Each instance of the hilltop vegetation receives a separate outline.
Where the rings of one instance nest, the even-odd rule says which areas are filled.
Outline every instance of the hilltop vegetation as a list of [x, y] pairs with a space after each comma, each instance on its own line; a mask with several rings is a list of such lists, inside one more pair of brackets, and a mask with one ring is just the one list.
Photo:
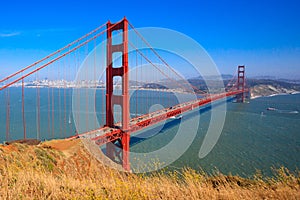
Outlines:
[[287, 169], [283, 168], [276, 170], [275, 177], [271, 178], [262, 177], [259, 172], [250, 179], [241, 178], [237, 176], [223, 175], [218, 173], [209, 176], [203, 172], [199, 173], [190, 169], [184, 169], [179, 172], [168, 173], [138, 174], [138, 175], [115, 171], [104, 166], [88, 153], [79, 139], [71, 140], [52, 141], [33, 146], [15, 143], [7, 146], [0, 146], [0, 199], [300, 199], [300, 181], [299, 174], [290, 173]]

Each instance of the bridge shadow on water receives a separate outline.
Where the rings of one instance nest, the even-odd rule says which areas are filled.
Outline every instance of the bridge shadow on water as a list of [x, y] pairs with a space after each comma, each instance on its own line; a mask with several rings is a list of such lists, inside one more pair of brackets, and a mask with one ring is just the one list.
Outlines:
[[[180, 123], [190, 119], [200, 114], [200, 115], [208, 112], [211, 111], [212, 107], [210, 103], [209, 105], [203, 107], [198, 110], [188, 112], [188, 113], [183, 115], [183, 117], [179, 119], [175, 119], [171, 120], [170, 119], [165, 122], [165, 124], [159, 125], [157, 125], [153, 128], [142, 131], [142, 132], [135, 136], [131, 136], [130, 141], [130, 146], [133, 146], [142, 142], [148, 139], [150, 139], [158, 135], [163, 133], [167, 130], [174, 127], [179, 125]], [[214, 107], [219, 106], [225, 103], [231, 102], [236, 98], [229, 98], [225, 101], [221, 101], [216, 103], [214, 103]]]

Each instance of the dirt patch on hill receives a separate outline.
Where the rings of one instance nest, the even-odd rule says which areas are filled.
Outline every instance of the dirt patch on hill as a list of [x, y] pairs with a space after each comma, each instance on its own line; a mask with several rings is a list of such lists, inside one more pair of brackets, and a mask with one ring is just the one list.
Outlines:
[[57, 150], [63, 151], [68, 150], [72, 148], [74, 148], [74, 146], [77, 146], [80, 142], [81, 141], [77, 139], [73, 139], [71, 140], [66, 139], [64, 140], [54, 140], [48, 141], [43, 143], [42, 146], [47, 146]]
[[52, 148], [59, 151], [63, 152], [66, 156], [70, 156], [71, 155], [75, 152], [78, 151], [79, 148], [81, 148], [81, 143], [80, 139], [67, 139], [63, 140], [55, 140], [47, 141], [41, 144], [42, 147], [48, 148]]

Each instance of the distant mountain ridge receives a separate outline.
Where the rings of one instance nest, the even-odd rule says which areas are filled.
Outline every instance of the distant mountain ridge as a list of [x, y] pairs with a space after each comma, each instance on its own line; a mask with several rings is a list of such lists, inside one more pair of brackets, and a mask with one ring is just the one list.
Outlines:
[[[272, 77], [266, 76], [262, 77], [269, 77], [260, 79], [256, 78], [248, 78], [246, 81], [246, 87], [250, 88], [250, 92], [251, 98], [255, 98], [261, 96], [268, 96], [278, 94], [291, 94], [295, 93], [300, 92], [300, 81], [295, 80], [279, 79], [281, 80], [275, 79], [268, 79]], [[208, 91], [207, 83], [210, 87], [210, 92], [220, 92], [220, 80], [224, 81], [223, 82], [224, 86], [228, 85], [234, 76], [226, 74], [221, 76], [222, 80], [217, 76], [209, 76], [204, 78], [201, 76], [194, 78], [187, 79], [186, 81], [182, 80], [176, 80], [177, 84], [168, 80], [161, 81], [160, 83], [142, 84], [141, 88], [148, 89], [178, 89], [178, 85], [184, 85], [188, 82], [194, 89], [196, 88], [202, 91]]]
[[218, 79], [219, 80], [220, 78], [224, 80], [231, 79], [233, 78], [233, 75], [229, 74], [221, 74], [220, 76], [218, 75], [202, 76], [195, 77], [193, 78], [189, 78], [189, 80], [197, 79], [206, 80], [214, 80]]

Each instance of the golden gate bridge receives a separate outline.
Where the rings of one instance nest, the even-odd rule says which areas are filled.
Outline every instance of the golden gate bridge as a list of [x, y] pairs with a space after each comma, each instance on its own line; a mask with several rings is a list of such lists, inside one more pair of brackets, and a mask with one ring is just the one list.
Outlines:
[[[180, 115], [197, 109], [218, 100], [236, 96], [237, 102], [244, 102], [247, 90], [245, 79], [245, 66], [238, 66], [237, 76], [230, 80], [223, 92], [211, 93], [201, 90], [194, 86], [188, 87], [179, 73], [170, 66], [128, 20], [125, 18], [116, 23], [107, 22], [73, 42], [36, 62], [0, 80], [0, 96], [5, 115], [1, 118], [5, 121], [5, 132], [6, 140], [17, 139], [27, 139], [28, 131], [33, 129], [29, 123], [32, 117], [28, 112], [34, 112], [36, 135], [37, 139], [44, 138], [71, 137], [88, 137], [98, 146], [106, 145], [106, 155], [112, 160], [121, 164], [126, 171], [130, 170], [129, 154], [130, 150], [130, 138], [131, 134]], [[135, 96], [130, 96], [130, 77], [135, 76], [137, 85], [138, 77], [142, 78], [149, 72], [142, 67], [147, 64], [155, 69], [155, 74], [150, 83], [159, 83], [162, 76], [176, 87], [187, 93], [196, 93], [198, 98], [179, 103], [172, 100], [172, 92], [164, 91], [168, 100], [163, 109], [158, 109], [150, 113], [141, 111], [145, 101], [150, 105], [153, 100], [153, 93], [142, 93], [142, 87], [136, 87]], [[98, 75], [100, 63], [105, 66], [101, 79], [100, 88], [102, 92], [101, 99], [97, 99], [97, 109], [101, 111], [100, 120], [92, 120], [96, 116], [89, 114], [94, 108], [90, 108], [89, 101], [89, 90], [99, 88]], [[72, 120], [70, 113], [70, 92], [67, 88], [78, 88], [77, 94], [85, 100], [72, 107], [84, 107], [81, 115], [85, 117], [83, 121], [74, 114]], [[88, 70], [83, 72], [83, 78], [72, 84], [65, 80], [74, 78], [82, 63], [87, 56], [91, 57]], [[130, 27], [136, 35], [136, 41], [130, 41], [127, 34]], [[85, 124], [80, 132], [71, 125], [73, 120], [77, 120], [76, 125]], [[18, 102], [12, 98], [13, 87], [18, 87]], [[137, 42], [143, 43], [148, 47], [148, 51], [139, 50]], [[98, 51], [105, 52], [106, 58], [99, 61]], [[57, 81], [40, 78], [45, 75], [54, 77]], [[114, 58], [115, 53], [119, 54], [118, 67]], [[12, 136], [14, 131], [12, 129], [17, 126], [19, 131]], [[115, 32], [121, 35], [117, 40], [114, 36]], [[11, 111], [15, 109], [19, 111], [17, 116]], [[116, 117], [116, 106], [118, 106], [119, 117]], [[97, 45], [102, 42], [106, 42], [97, 49]], [[29, 101], [27, 96], [31, 96], [34, 100]], [[94, 81], [87, 81], [91, 75]], [[96, 91], [91, 95], [96, 99]], [[129, 46], [133, 52], [127, 51]], [[35, 104], [28, 109], [30, 103]], [[43, 87], [47, 91], [42, 93]], [[157, 97], [156, 102], [162, 100]], [[27, 88], [32, 89], [29, 93]], [[30, 79], [31, 85], [27, 83]], [[151, 61], [155, 57], [155, 62]], [[60, 133], [58, 137], [56, 131]]]

